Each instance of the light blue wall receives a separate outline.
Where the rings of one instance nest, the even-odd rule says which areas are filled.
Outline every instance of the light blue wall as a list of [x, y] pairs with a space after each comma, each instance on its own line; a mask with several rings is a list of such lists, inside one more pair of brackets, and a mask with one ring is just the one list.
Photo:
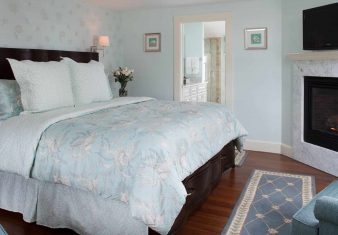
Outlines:
[[[235, 94], [234, 101], [235, 113], [250, 133], [249, 139], [268, 141], [281, 143], [281, 127], [282, 123], [281, 114], [282, 107], [281, 80], [281, 26], [281, 0], [252, 0], [190, 7], [125, 11], [121, 16], [123, 43], [124, 64], [136, 69], [135, 80], [127, 86], [130, 94], [138, 96], [142, 95], [171, 100], [173, 100], [174, 35], [173, 37], [174, 26], [173, 22], [174, 16], [197, 14], [204, 14], [210, 12], [231, 12], [233, 19], [233, 33], [232, 37], [233, 43], [232, 47], [233, 51], [234, 77]], [[244, 51], [244, 29], [253, 27], [269, 27], [269, 50]], [[152, 32], [162, 32], [162, 53], [144, 53], [143, 48], [143, 34]]]
[[[183, 25], [183, 29], [184, 45], [183, 43], [184, 50], [184, 54], [182, 60], [183, 65], [184, 63], [184, 76], [191, 79], [191, 81], [197, 82], [201, 82], [202, 80], [202, 69], [201, 65], [202, 59], [204, 55], [204, 26], [202, 22], [194, 22], [192, 23], [186, 23]], [[198, 73], [194, 75], [188, 74], [187, 73], [185, 66], [185, 60], [189, 57], [195, 57], [200, 58], [200, 68]]]
[[289, 53], [302, 51], [302, 11], [305, 9], [338, 2], [333, 0], [282, 0], [282, 20], [283, 24], [282, 31], [283, 40], [282, 55], [282, 101], [282, 130], [282, 141], [284, 144], [291, 145], [292, 143], [292, 80], [293, 76], [292, 73], [293, 63], [287, 58], [287, 54]]
[[198, 23], [185, 23], [183, 28], [184, 34], [184, 45], [185, 57], [199, 57], [199, 58], [203, 56], [204, 35], [203, 24], [202, 22]]
[[[94, 6], [81, 0], [0, 0], [0, 28], [1, 32], [0, 47], [12, 47], [54, 49], [87, 51], [93, 43], [93, 37], [97, 35], [108, 34], [111, 40], [111, 46], [107, 48], [104, 62], [108, 70], [120, 65], [127, 65], [136, 69], [135, 81], [129, 84], [128, 88], [131, 95], [145, 95], [169, 100], [173, 98], [173, 17], [180, 15], [203, 14], [210, 12], [230, 12], [233, 17], [233, 53], [235, 88], [235, 113], [250, 132], [250, 139], [284, 143], [291, 145], [292, 121], [292, 62], [287, 59], [287, 53], [302, 51], [302, 10], [308, 8], [336, 2], [332, 0], [252, 0], [192, 7], [140, 10], [117, 12]], [[243, 30], [248, 27], [268, 27], [269, 32], [269, 49], [260, 51], [247, 51], [243, 49]], [[162, 53], [144, 53], [143, 48], [143, 35], [148, 32], [162, 32]]]

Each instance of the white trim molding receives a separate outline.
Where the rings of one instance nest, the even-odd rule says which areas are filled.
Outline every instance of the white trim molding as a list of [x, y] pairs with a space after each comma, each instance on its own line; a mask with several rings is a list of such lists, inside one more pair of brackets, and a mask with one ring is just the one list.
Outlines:
[[234, 84], [233, 79], [233, 73], [232, 50], [232, 19], [231, 14], [227, 12], [221, 13], [212, 13], [204, 15], [175, 16], [174, 19], [174, 101], [181, 101], [182, 99], [183, 82], [182, 49], [182, 24], [192, 22], [203, 22], [222, 21], [226, 21], [226, 40], [225, 45], [226, 55], [225, 64], [226, 62], [225, 79], [225, 96], [223, 101], [222, 99], [222, 103], [227, 105], [230, 110], [233, 110], [233, 101], [234, 93], [233, 88]]
[[291, 146], [279, 143], [264, 141], [257, 140], [253, 140], [247, 139], [244, 143], [244, 150], [256, 151], [263, 152], [273, 153], [280, 154], [290, 157], [294, 156], [293, 155], [292, 152], [292, 148]]
[[281, 154], [287, 156], [291, 158], [293, 157], [293, 148], [290, 146], [285, 144], [281, 144]]

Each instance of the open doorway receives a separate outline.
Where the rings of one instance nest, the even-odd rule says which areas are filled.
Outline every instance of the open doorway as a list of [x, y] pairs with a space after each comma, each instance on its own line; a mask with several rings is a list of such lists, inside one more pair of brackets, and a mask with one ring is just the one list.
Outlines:
[[215, 102], [225, 104], [232, 110], [233, 93], [232, 88], [232, 69], [231, 46], [231, 17], [226, 13], [222, 14], [213, 14], [201, 16], [185, 16], [175, 17], [175, 57], [174, 100], [180, 101]]
[[205, 79], [207, 82], [207, 101], [212, 102], [221, 103], [225, 98], [225, 60], [226, 56], [225, 47], [225, 41], [226, 37], [225, 32], [225, 28], [226, 26], [225, 21], [216, 21], [214, 22], [207, 22], [203, 23], [204, 29], [204, 59], [205, 75]]

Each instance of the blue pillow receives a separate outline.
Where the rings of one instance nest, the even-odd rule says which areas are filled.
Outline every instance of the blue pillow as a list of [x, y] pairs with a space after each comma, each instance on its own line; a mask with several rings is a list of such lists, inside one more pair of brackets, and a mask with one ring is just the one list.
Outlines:
[[21, 105], [21, 100], [20, 89], [18, 83], [14, 80], [4, 80], [0, 79], [0, 121], [6, 120], [7, 119], [11, 117], [19, 115], [23, 110], [22, 103]]

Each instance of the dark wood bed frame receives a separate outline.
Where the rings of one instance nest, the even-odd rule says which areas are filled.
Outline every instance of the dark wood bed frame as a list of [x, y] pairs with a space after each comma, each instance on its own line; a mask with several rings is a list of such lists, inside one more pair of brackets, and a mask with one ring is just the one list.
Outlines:
[[[183, 183], [189, 195], [186, 200], [186, 202], [171, 229], [169, 234], [174, 234], [186, 223], [190, 215], [192, 215], [202, 204], [207, 198], [210, 193], [219, 182], [223, 172], [230, 168], [234, 167], [235, 146], [234, 141], [231, 141], [217, 154], [205, 164], [184, 180]], [[5, 58], [10, 58], [20, 60], [29, 60], [41, 62], [54, 61], [60, 61], [62, 57], [69, 57], [76, 61], [85, 63], [94, 60], [98, 61], [98, 53], [88, 52], [81, 52], [63, 51], [51, 50], [29, 49], [0, 48], [0, 79], [10, 79], [14, 80], [15, 78], [8, 62]], [[149, 229], [149, 234], [159, 234], [152, 230]]]

